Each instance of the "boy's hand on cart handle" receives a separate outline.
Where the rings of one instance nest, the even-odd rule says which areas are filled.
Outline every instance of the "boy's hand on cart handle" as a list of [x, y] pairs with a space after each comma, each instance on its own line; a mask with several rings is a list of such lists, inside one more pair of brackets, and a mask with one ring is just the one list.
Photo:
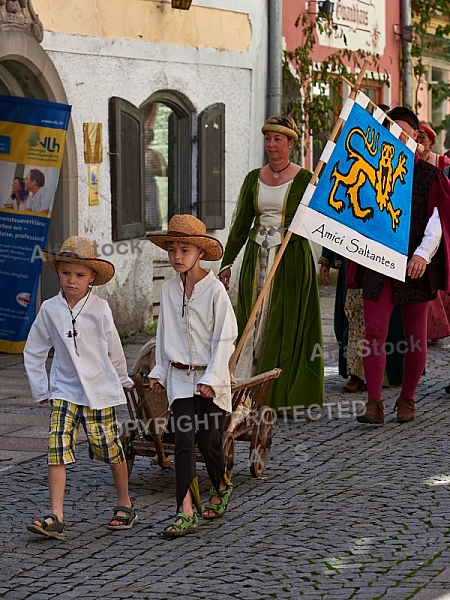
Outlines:
[[214, 390], [208, 385], [199, 383], [197, 386], [197, 390], [202, 396], [207, 398], [211, 398], [215, 396]]
[[44, 405], [44, 404], [48, 404], [49, 403], [49, 399], [48, 398], [41, 401], [39, 401], [39, 404]]
[[150, 378], [149, 381], [149, 389], [157, 393], [161, 393], [161, 392], [165, 391], [165, 389], [159, 382], [156, 378]]

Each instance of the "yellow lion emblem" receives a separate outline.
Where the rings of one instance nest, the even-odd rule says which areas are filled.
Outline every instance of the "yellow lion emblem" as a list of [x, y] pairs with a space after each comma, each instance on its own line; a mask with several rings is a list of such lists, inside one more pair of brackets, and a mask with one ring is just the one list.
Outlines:
[[351, 138], [355, 135], [359, 135], [364, 141], [364, 147], [371, 156], [375, 157], [378, 151], [380, 133], [375, 135], [375, 130], [369, 126], [365, 134], [360, 127], [352, 129], [346, 139], [346, 148], [349, 159], [354, 160], [347, 174], [340, 173], [338, 169], [339, 161], [335, 165], [329, 179], [334, 183], [330, 193], [329, 202], [330, 206], [340, 213], [345, 209], [345, 202], [335, 198], [339, 185], [344, 186], [354, 217], [360, 219], [364, 222], [373, 217], [374, 210], [371, 206], [364, 209], [361, 205], [361, 189], [368, 180], [374, 190], [377, 205], [380, 211], [385, 211], [391, 216], [391, 224], [394, 232], [400, 223], [401, 209], [394, 209], [391, 199], [396, 182], [400, 179], [401, 185], [405, 184], [405, 176], [408, 172], [406, 166], [407, 158], [404, 153], [400, 152], [395, 170], [392, 163], [395, 155], [395, 147], [386, 141], [381, 144], [381, 154], [376, 168], [369, 163], [351, 144]]

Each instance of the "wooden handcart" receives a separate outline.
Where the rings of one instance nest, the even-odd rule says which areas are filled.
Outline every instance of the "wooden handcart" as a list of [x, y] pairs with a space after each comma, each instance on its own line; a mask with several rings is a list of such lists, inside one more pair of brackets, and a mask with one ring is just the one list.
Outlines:
[[[274, 412], [269, 406], [264, 405], [264, 399], [272, 382], [282, 372], [279, 368], [233, 384], [232, 388], [232, 413], [226, 418], [224, 441], [225, 469], [227, 476], [231, 477], [234, 464], [235, 450], [235, 441], [241, 440], [250, 442], [249, 462], [251, 474], [255, 477], [261, 477], [266, 467], [273, 436]], [[172, 465], [174, 457], [174, 441], [166, 441], [169, 436], [167, 432], [170, 415], [166, 393], [158, 394], [150, 390], [142, 381], [142, 375], [137, 372], [132, 375], [135, 387], [125, 390], [130, 421], [122, 424], [122, 441], [130, 476], [136, 455], [151, 457], [161, 468], [167, 468]], [[196, 460], [203, 463], [203, 458], [197, 448]]]

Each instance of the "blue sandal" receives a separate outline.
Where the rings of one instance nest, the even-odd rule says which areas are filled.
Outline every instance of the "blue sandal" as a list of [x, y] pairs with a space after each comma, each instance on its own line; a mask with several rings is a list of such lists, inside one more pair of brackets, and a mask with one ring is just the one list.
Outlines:
[[[192, 516], [181, 512], [176, 515], [172, 524], [168, 526], [161, 532], [161, 536], [167, 539], [170, 539], [183, 536], [187, 534], [194, 534], [198, 532], [198, 518], [196, 514]], [[173, 530], [168, 530], [171, 528]]]
[[[230, 483], [225, 490], [218, 492], [213, 488], [210, 489], [210, 499], [205, 505], [203, 513], [203, 518], [210, 520], [216, 519], [221, 517], [225, 514], [233, 489], [233, 487]], [[215, 515], [205, 515], [205, 512], [210, 510], [214, 511]], [[212, 498], [219, 498], [220, 502], [216, 504], [212, 502]]]

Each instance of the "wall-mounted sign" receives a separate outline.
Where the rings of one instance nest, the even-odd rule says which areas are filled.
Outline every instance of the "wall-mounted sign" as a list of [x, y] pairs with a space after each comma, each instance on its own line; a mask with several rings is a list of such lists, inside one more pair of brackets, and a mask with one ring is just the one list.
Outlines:
[[384, 54], [386, 39], [385, 0], [336, 0], [333, 15], [333, 24], [337, 26], [330, 36], [324, 33], [319, 35], [320, 45], [336, 48], [347, 48], [351, 50], [363, 50], [374, 53]]

